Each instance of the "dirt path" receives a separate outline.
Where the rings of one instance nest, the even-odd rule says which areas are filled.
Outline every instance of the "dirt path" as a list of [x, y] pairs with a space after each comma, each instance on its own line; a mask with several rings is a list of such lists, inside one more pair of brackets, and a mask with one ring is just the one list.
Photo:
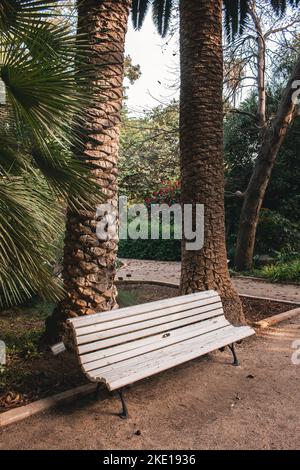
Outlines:
[[115, 414], [119, 407], [119, 402], [104, 391], [100, 400], [96, 402], [91, 398], [28, 419], [20, 423], [0, 430], [0, 449], [300, 449], [300, 393], [300, 367], [292, 364], [291, 360], [293, 340], [300, 339], [300, 317], [245, 341], [237, 348], [241, 366], [237, 367], [230, 366], [231, 354], [217, 352], [193, 361], [135, 384], [126, 394], [130, 415], [130, 420], [122, 421]]
[[[126, 266], [118, 271], [118, 276], [126, 279], [129, 274], [130, 278], [136, 280], [146, 280], [150, 282], [151, 280], [162, 281], [173, 283], [178, 283], [180, 279], [180, 262], [168, 262], [137, 260], [129, 260], [122, 260]], [[300, 304], [300, 287], [296, 285], [280, 284], [276, 284], [248, 279], [237, 278], [233, 280], [240, 294], [257, 296], [260, 297], [266, 297], [298, 303]]]

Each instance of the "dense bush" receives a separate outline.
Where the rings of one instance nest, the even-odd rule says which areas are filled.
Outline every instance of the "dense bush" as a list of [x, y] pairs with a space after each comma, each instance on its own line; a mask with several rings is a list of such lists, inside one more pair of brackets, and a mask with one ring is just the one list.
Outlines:
[[273, 254], [277, 252], [300, 252], [300, 235], [298, 225], [274, 211], [262, 209], [260, 219], [257, 230], [256, 247], [256, 252], [260, 254]]
[[142, 240], [140, 239], [136, 240], [129, 240], [120, 240], [119, 244], [118, 257], [121, 258], [144, 259], [150, 260], [171, 261], [180, 261], [181, 257], [181, 240]]
[[[266, 255], [278, 257], [278, 253], [281, 253], [289, 257], [290, 254], [295, 253], [300, 253], [300, 235], [298, 225], [277, 212], [262, 208], [256, 236], [255, 251], [255, 259], [260, 255]], [[236, 233], [229, 233], [227, 237], [228, 252], [228, 256], [231, 260], [234, 258], [234, 254], [236, 239]]]
[[266, 266], [259, 271], [259, 275], [260, 275], [274, 282], [280, 282], [284, 281], [291, 282], [300, 282], [300, 259], [298, 259], [293, 261], [285, 263], [270, 265], [272, 266]]
[[[291, 254], [300, 252], [300, 234], [297, 225], [276, 212], [263, 208], [258, 226], [255, 250], [256, 256], [266, 254], [270, 256], [278, 258], [279, 252], [288, 259]], [[120, 240], [118, 256], [126, 258], [155, 260], [168, 261], [180, 261], [181, 245], [180, 240], [140, 240], [129, 240]], [[172, 191], [168, 193], [163, 191], [157, 191], [151, 199], [151, 203], [171, 203], [168, 199], [173, 197]], [[232, 261], [234, 257], [235, 241], [235, 235], [229, 234], [227, 239], [228, 257]], [[174, 228], [171, 224], [171, 239], [173, 236]], [[150, 204], [150, 199], [146, 198], [145, 202]], [[281, 259], [281, 264], [286, 259]]]

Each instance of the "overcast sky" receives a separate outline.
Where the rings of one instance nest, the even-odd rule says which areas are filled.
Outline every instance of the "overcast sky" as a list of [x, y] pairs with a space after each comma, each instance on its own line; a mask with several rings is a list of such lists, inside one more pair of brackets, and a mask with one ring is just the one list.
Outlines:
[[133, 29], [131, 19], [129, 25], [126, 41], [126, 53], [131, 56], [133, 64], [140, 64], [142, 76], [136, 81], [134, 85], [129, 85], [127, 92], [128, 98], [127, 105], [130, 111], [136, 114], [144, 109], [158, 105], [160, 101], [167, 102], [178, 95], [177, 91], [168, 89], [168, 85], [173, 84], [178, 74], [171, 72], [178, 69], [178, 62], [179, 58], [178, 54], [172, 55], [177, 52], [177, 42], [174, 38], [166, 45], [166, 39], [162, 39], [156, 32], [152, 21], [151, 14], [148, 14], [144, 24], [142, 30], [138, 32]]

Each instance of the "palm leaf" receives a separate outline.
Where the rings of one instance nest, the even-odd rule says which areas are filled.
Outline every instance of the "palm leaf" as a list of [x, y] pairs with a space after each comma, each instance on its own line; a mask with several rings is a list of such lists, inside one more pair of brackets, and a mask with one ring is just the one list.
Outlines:
[[56, 300], [62, 295], [62, 287], [52, 273], [52, 266], [55, 261], [55, 240], [61, 236], [63, 221], [61, 206], [62, 200], [67, 201], [75, 211], [99, 202], [99, 187], [91, 176], [90, 168], [76, 156], [80, 151], [82, 129], [84, 124], [80, 116], [82, 107], [86, 106], [90, 97], [87, 85], [93, 70], [87, 62], [87, 46], [83, 37], [75, 36], [66, 24], [53, 22], [51, 9], [58, 1], [29, 1], [21, 0], [10, 2], [0, 0], [0, 76], [6, 90], [6, 105], [0, 107], [0, 307], [20, 302], [36, 293], [51, 300]]
[[139, 30], [142, 26], [146, 15], [152, 0], [132, 0], [132, 17], [133, 25], [136, 30]]
[[171, 16], [173, 4], [173, 0], [153, 0], [152, 15], [153, 13], [153, 20], [159, 34], [163, 37], [165, 37], [167, 33], [169, 27]]
[[[8, 177], [0, 179], [0, 303], [1, 307], [23, 300], [34, 293], [38, 293], [46, 298], [56, 299], [62, 291], [57, 280], [53, 278], [50, 263], [52, 259], [51, 252], [51, 241], [57, 235], [59, 227], [58, 207], [53, 206], [53, 201], [40, 177], [36, 175], [23, 173], [21, 177]], [[47, 261], [44, 255], [48, 252]]]
[[0, 29], [3, 34], [12, 34], [17, 37], [20, 33], [24, 33], [29, 25], [31, 26], [33, 23], [40, 24], [53, 16], [53, 8], [59, 4], [62, 0], [0, 0]]
[[[238, 33], [242, 34], [245, 26], [248, 14], [248, 10], [249, 0], [223, 0], [224, 7], [225, 21], [225, 27], [228, 39], [233, 39]], [[269, 0], [276, 14], [279, 15], [284, 14], [289, 3], [290, 7], [298, 7], [300, 3], [300, 0]]]
[[[80, 118], [82, 108], [88, 104], [87, 84], [93, 69], [87, 64], [83, 63], [84, 51], [84, 39], [72, 36], [64, 26], [46, 25], [31, 26], [28, 30], [28, 34], [20, 37], [12, 43], [7, 39], [2, 42], [1, 55], [3, 64], [0, 71], [2, 79], [6, 86], [8, 100], [11, 106], [11, 127], [15, 127], [17, 134], [21, 137], [28, 150], [33, 156], [33, 162], [42, 172], [59, 196], [68, 197], [75, 203], [77, 198], [80, 207], [84, 202], [91, 204], [96, 201], [99, 188], [93, 181], [88, 167], [74, 158], [69, 157], [71, 147], [79, 147], [81, 130], [84, 124]], [[75, 66], [75, 56], [77, 63], [81, 61], [79, 74]], [[87, 200], [86, 196], [88, 189], [91, 196]], [[56, 151], [52, 150], [55, 141]]]

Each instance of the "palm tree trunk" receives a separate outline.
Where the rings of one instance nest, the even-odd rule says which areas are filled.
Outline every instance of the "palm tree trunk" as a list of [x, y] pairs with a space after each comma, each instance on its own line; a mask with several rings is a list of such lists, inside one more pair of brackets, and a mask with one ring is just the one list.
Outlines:
[[[106, 195], [106, 202], [117, 208], [117, 167], [121, 112], [123, 95], [123, 73], [125, 37], [131, 0], [85, 0], [79, 2], [78, 13], [79, 31], [87, 36], [90, 47], [90, 58], [94, 71], [94, 76], [91, 85], [93, 92], [93, 98], [90, 104], [83, 112], [85, 127], [83, 131], [83, 144], [76, 156], [90, 164], [99, 185], [99, 202], [101, 202], [101, 192]], [[98, 221], [96, 209], [91, 211], [72, 212], [69, 208], [67, 216], [65, 240], [63, 276], [66, 296], [47, 321], [47, 335], [52, 341], [63, 336], [66, 331], [65, 322], [67, 318], [91, 314], [116, 308], [116, 288], [114, 284], [117, 244], [116, 240], [100, 241], [96, 234], [96, 225]]]
[[183, 241], [182, 258], [181, 292], [185, 294], [196, 291], [215, 289], [220, 293], [224, 304], [226, 316], [235, 324], [245, 322], [239, 297], [232, 285], [228, 271], [225, 238], [224, 207], [223, 130], [222, 88], [223, 78], [222, 25], [222, 0], [180, 0], [180, 32], [181, 68], [180, 138], [182, 185], [182, 204], [204, 204], [205, 215], [204, 232], [204, 247], [197, 251], [187, 251]]

